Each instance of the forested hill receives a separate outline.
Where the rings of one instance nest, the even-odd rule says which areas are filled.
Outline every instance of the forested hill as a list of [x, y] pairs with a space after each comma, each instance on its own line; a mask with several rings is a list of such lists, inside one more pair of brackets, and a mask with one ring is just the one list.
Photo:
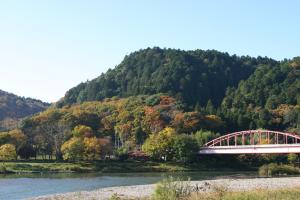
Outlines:
[[171, 49], [149, 48], [132, 53], [125, 57], [123, 61], [115, 68], [109, 70], [95, 79], [78, 85], [67, 92], [64, 98], [57, 103], [58, 107], [87, 101], [100, 100], [114, 96], [123, 97], [145, 94], [167, 93], [170, 95], [180, 98], [191, 108], [198, 104], [202, 106], [207, 104], [208, 100], [212, 101], [214, 105], [219, 105], [224, 98], [227, 87], [237, 86], [240, 81], [248, 78], [260, 64], [276, 64], [277, 62], [271, 59], [259, 57], [258, 58], [233, 56], [213, 50], [203, 51], [204, 50], [186, 51]]
[[237, 89], [233, 88], [227, 91], [227, 94], [222, 103], [222, 111], [226, 119], [227, 117], [227, 126], [234, 130], [241, 129], [251, 129], [259, 127], [276, 130], [287, 130], [300, 133], [300, 57], [297, 57], [291, 60], [286, 60], [282, 62], [273, 64], [268, 64], [261, 66], [245, 81], [241, 81]]
[[13, 128], [19, 120], [27, 116], [29, 116], [41, 111], [42, 111], [49, 107], [49, 104], [47, 103], [42, 102], [42, 101], [29, 98], [20, 97], [16, 95], [0, 90], [0, 130], [9, 129]]

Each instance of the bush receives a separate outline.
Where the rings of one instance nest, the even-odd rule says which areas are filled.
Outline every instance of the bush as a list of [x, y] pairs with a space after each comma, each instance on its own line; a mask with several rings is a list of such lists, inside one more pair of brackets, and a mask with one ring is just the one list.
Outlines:
[[1, 166], [0, 164], [0, 174], [4, 174], [8, 172], [7, 171], [6, 167], [4, 163], [3, 162]]
[[109, 199], [110, 200], [121, 200], [121, 199], [116, 193], [112, 195]]
[[264, 165], [259, 168], [259, 175], [264, 176], [282, 175], [291, 175], [300, 174], [300, 168], [288, 165], [278, 164], [272, 163], [270, 164]]
[[189, 181], [185, 181], [178, 179], [172, 178], [174, 177], [169, 177], [169, 178], [162, 180], [156, 187], [155, 192], [152, 198], [152, 199], [157, 200], [174, 200], [183, 199], [190, 195], [193, 191], [193, 187], [191, 186]]
[[115, 156], [121, 161], [127, 160], [129, 157], [128, 152], [128, 148], [126, 147], [121, 147], [115, 150]]
[[295, 165], [297, 164], [298, 159], [298, 155], [293, 153], [292, 153], [288, 154], [288, 155], [287, 159], [290, 164]]
[[160, 100], [160, 95], [158, 94], [159, 95], [154, 95], [150, 96], [145, 100], [147, 101], [145, 101], [147, 106], [154, 106], [158, 104], [159, 104]]
[[217, 191], [213, 189], [211, 192], [203, 193], [202, 192], [193, 194], [189, 197], [185, 198], [188, 200], [299, 200], [300, 190], [299, 188], [290, 188], [286, 189], [258, 189], [246, 191], [229, 191], [222, 189], [217, 189]]

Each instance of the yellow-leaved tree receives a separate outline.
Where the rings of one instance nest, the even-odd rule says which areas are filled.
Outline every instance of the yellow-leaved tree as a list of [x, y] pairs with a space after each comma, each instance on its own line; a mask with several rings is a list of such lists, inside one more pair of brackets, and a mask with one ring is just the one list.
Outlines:
[[64, 143], [61, 148], [61, 150], [63, 154], [63, 159], [66, 160], [70, 160], [75, 161], [82, 160], [84, 152], [84, 144], [81, 138], [75, 137], [72, 138]]
[[84, 156], [86, 160], [96, 160], [100, 158], [101, 148], [100, 142], [98, 138], [94, 137], [90, 138], [84, 138], [83, 142], [84, 144]]
[[5, 144], [0, 147], [0, 160], [4, 161], [11, 160], [15, 160], [17, 156], [16, 151], [16, 149], [14, 145], [10, 144]]
[[142, 147], [143, 151], [149, 156], [154, 159], [167, 161], [172, 159], [174, 139], [176, 134], [174, 129], [169, 127], [167, 127], [164, 129], [156, 134], [151, 134]]

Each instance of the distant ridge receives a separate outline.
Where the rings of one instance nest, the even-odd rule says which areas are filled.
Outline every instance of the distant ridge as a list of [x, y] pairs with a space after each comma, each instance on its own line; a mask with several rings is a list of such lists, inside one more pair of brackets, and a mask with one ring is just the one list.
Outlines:
[[30, 116], [36, 113], [43, 111], [49, 107], [51, 105], [48, 103], [42, 102], [42, 101], [30, 98], [26, 98], [18, 96], [14, 94], [1, 90], [0, 91], [0, 130], [4, 130], [14, 128], [21, 119], [27, 116]]

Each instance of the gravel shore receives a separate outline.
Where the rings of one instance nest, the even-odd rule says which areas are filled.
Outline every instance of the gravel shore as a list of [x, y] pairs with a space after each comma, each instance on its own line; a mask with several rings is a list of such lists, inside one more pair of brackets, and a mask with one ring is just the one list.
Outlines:
[[[87, 191], [75, 192], [60, 194], [39, 197], [30, 199], [33, 200], [94, 200], [106, 200], [110, 198], [114, 194], [118, 194], [118, 196], [123, 197], [133, 198], [137, 199], [151, 196], [154, 190], [155, 185], [136, 185], [134, 186], [128, 186], [114, 187], [104, 188], [92, 191]], [[286, 178], [266, 178], [244, 179], [221, 179], [215, 180], [195, 181], [191, 181], [190, 184], [196, 187], [201, 188], [209, 188], [209, 185], [216, 186], [222, 186], [227, 188], [230, 190], [237, 190], [242, 191], [254, 189], [263, 189], [261, 188], [270, 189], [285, 188], [300, 187], [300, 177], [288, 177]]]

